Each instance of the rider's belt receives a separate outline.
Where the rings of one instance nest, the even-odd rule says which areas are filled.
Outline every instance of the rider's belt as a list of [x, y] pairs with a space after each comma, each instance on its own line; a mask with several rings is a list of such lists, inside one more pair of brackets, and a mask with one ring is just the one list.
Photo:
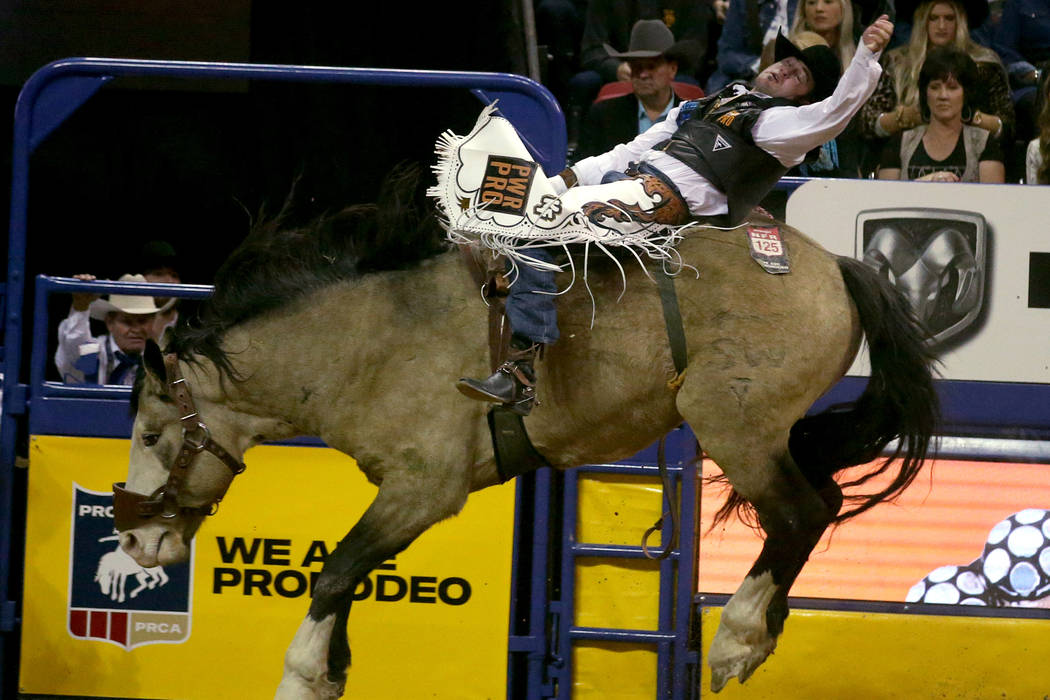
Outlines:
[[662, 210], [662, 214], [658, 217], [659, 223], [674, 225], [684, 224], [692, 219], [687, 203], [677, 186], [660, 170], [647, 162], [636, 163], [632, 162], [624, 172], [629, 177], [635, 177], [643, 175], [656, 179], [661, 187], [661, 193], [668, 204]]

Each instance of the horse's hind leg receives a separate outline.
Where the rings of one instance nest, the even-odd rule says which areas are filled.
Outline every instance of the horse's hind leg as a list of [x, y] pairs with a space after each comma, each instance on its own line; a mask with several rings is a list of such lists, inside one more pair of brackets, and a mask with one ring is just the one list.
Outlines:
[[790, 589], [820, 537], [841, 505], [841, 491], [830, 478], [818, 493], [803, 479], [787, 454], [774, 467], [785, 475], [784, 488], [774, 488], [763, 497], [752, 496], [754, 505], [766, 537], [762, 550], [741, 585], [722, 611], [721, 620], [709, 653], [708, 662], [712, 670], [711, 689], [717, 693], [734, 675], [743, 683], [774, 649], [788, 614], [787, 596]]
[[465, 502], [469, 488], [465, 475], [440, 471], [436, 473], [404, 473], [385, 476], [376, 498], [359, 521], [328, 557], [316, 584], [309, 612], [296, 634], [286, 654], [283, 678], [275, 695], [279, 700], [337, 698], [342, 696], [350, 660], [350, 650], [346, 629], [354, 588], [372, 569], [402, 550], [433, 524], [457, 513]]
[[816, 543], [841, 506], [841, 495], [835, 482], [821, 477], [818, 491], [791, 459], [787, 445], [793, 412], [789, 408], [781, 413], [767, 409], [770, 404], [754, 392], [736, 391], [721, 395], [708, 383], [704, 396], [693, 395], [687, 385], [677, 399], [681, 412], [699, 436], [706, 451], [725, 473], [736, 492], [754, 506], [766, 537], [761, 554], [722, 612], [721, 621], [707, 658], [712, 671], [711, 689], [717, 692], [734, 676], [745, 681], [774, 649], [788, 612], [787, 593]]

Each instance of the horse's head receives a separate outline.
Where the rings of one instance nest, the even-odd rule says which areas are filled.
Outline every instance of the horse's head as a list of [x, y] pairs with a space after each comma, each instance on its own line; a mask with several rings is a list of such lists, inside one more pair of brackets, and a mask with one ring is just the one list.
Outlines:
[[143, 568], [186, 561], [189, 554], [189, 543], [206, 516], [213, 513], [234, 476], [243, 470], [242, 455], [252, 441], [238, 425], [233, 412], [210, 396], [201, 379], [207, 372], [193, 372], [189, 378], [183, 376], [179, 361], [174, 354], [164, 356], [156, 344], [149, 340], [143, 355], [144, 374], [137, 389], [137, 410], [134, 422], [127, 483], [114, 484], [114, 517], [122, 548]]

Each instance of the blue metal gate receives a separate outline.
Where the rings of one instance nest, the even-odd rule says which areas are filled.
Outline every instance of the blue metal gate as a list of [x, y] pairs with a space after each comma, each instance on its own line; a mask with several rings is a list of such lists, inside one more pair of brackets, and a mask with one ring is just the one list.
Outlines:
[[[51, 63], [32, 75], [20, 93], [15, 112], [7, 279], [0, 302], [5, 311], [3, 331], [3, 402], [0, 420], [0, 660], [0, 695], [17, 689], [17, 672], [12, 662], [18, 650], [19, 606], [11, 575], [20, 573], [21, 565], [12, 566], [11, 556], [23, 536], [24, 524], [15, 514], [17, 439], [28, 430], [64, 433], [72, 416], [77, 416], [79, 433], [100, 436], [127, 436], [130, 426], [127, 414], [128, 388], [68, 386], [45, 381], [47, 336], [46, 295], [56, 291], [114, 292], [130, 288], [117, 282], [80, 283], [69, 279], [39, 278], [36, 289], [37, 316], [30, 327], [26, 283], [27, 218], [31, 156], [38, 146], [62, 123], [110, 81], [128, 77], [268, 81], [468, 89], [486, 105], [498, 99], [501, 112], [515, 125], [535, 158], [550, 173], [563, 168], [566, 143], [565, 123], [559, 105], [546, 88], [522, 76], [500, 73], [428, 71], [88, 58], [72, 58]], [[23, 339], [31, 327], [34, 338], [30, 368], [23, 361]], [[186, 285], [179, 296], [200, 297], [210, 294], [210, 287]], [[168, 294], [168, 290], [139, 286], [140, 291]]]

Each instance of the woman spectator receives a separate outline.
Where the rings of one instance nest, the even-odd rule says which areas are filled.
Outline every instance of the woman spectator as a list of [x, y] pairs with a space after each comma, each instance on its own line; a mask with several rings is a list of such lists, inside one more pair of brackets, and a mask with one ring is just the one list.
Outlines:
[[915, 10], [909, 43], [887, 52], [883, 57], [884, 73], [879, 85], [858, 116], [861, 135], [872, 142], [872, 149], [875, 153], [884, 139], [916, 126], [922, 121], [918, 106], [920, 93], [918, 77], [928, 52], [937, 47], [949, 47], [967, 54], [977, 65], [976, 83], [971, 93], [973, 110], [967, 113], [968, 123], [998, 137], [1001, 143], [1011, 143], [1014, 124], [1014, 112], [1008, 80], [1001, 61], [995, 52], [974, 42], [970, 37], [967, 8], [981, 21], [987, 13], [987, 3], [983, 0], [971, 0], [968, 8], [955, 0], [924, 0]]
[[1028, 143], [1026, 157], [1025, 180], [1026, 184], [1038, 184], [1045, 185], [1050, 184], [1050, 96], [1050, 76], [1044, 75], [1041, 84], [1042, 107], [1037, 120], [1037, 136]]
[[856, 50], [856, 44], [853, 34], [854, 21], [852, 3], [845, 0], [802, 0], [799, 4], [789, 32], [789, 38], [793, 39], [801, 32], [810, 31], [820, 35], [839, 58], [840, 64], [844, 67], [849, 65]]
[[997, 138], [987, 130], [972, 125], [974, 108], [972, 98], [979, 85], [977, 65], [965, 52], [945, 47], [930, 50], [918, 76], [919, 110], [922, 118], [929, 123], [900, 133], [891, 139], [884, 149], [878, 173], [878, 179], [953, 182], [1004, 183], [1005, 173], [1001, 147]]

